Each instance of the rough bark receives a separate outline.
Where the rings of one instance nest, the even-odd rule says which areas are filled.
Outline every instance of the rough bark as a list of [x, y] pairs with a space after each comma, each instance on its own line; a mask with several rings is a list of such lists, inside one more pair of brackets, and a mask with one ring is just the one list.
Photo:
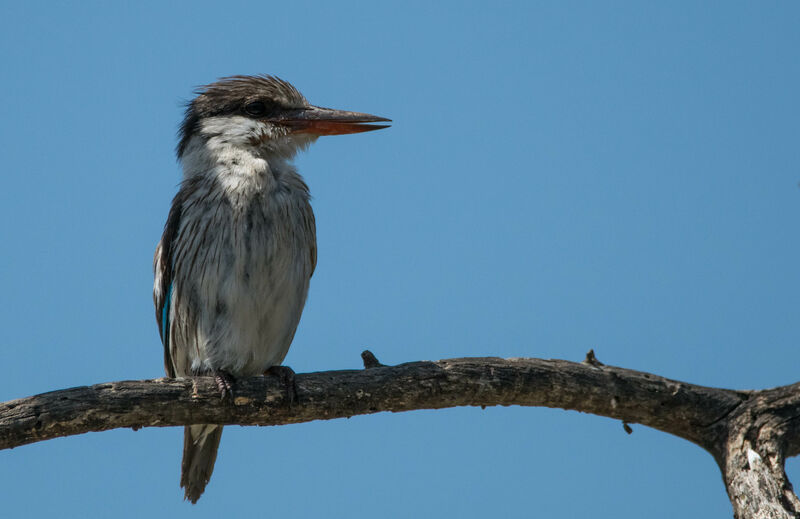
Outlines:
[[234, 400], [221, 400], [213, 378], [163, 379], [106, 383], [51, 392], [0, 404], [0, 449], [71, 435], [123, 427], [176, 426], [194, 424], [280, 425], [389, 411], [394, 412], [462, 406], [540, 406], [575, 410], [622, 420], [627, 432], [629, 423], [638, 423], [687, 439], [712, 453], [720, 468], [737, 519], [800, 517], [800, 503], [783, 471], [785, 458], [800, 454], [800, 384], [759, 391], [739, 391], [698, 386], [642, 372], [604, 365], [590, 352], [583, 363], [536, 359], [465, 358], [384, 366], [369, 352], [363, 354], [365, 369], [297, 374], [290, 388], [277, 377], [260, 377], [238, 380]]

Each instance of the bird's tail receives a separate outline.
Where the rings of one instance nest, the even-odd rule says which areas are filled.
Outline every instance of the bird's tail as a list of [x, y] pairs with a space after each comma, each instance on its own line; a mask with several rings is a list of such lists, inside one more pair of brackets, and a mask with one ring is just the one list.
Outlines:
[[181, 471], [181, 487], [185, 489], [185, 499], [190, 500], [194, 505], [201, 496], [212, 474], [221, 437], [223, 427], [216, 425], [193, 425], [185, 427], [183, 457]]

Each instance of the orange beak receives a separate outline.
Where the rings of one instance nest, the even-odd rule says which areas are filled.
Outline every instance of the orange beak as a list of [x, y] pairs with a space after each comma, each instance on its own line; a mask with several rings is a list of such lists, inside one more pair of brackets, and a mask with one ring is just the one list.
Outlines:
[[377, 130], [389, 127], [389, 125], [364, 124], [378, 122], [392, 122], [389, 119], [364, 113], [337, 110], [313, 106], [284, 113], [271, 121], [289, 127], [292, 133], [308, 133], [320, 136], [327, 135], [338, 135], [358, 133]]

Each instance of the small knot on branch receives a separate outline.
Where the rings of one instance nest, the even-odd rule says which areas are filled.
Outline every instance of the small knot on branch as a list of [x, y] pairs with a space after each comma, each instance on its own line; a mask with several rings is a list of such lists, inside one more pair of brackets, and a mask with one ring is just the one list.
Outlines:
[[372, 352], [368, 350], [364, 350], [361, 354], [362, 361], [365, 369], [380, 367], [386, 366], [378, 361], [378, 360]]
[[597, 367], [603, 366], [605, 365], [596, 358], [596, 357], [593, 349], [590, 349], [587, 353], [585, 358], [583, 362]]

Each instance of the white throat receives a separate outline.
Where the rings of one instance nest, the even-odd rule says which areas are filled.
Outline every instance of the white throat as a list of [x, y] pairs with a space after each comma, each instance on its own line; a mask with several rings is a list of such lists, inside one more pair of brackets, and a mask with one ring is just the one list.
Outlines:
[[315, 138], [311, 136], [296, 136], [287, 134], [278, 127], [242, 116], [225, 116], [205, 119], [201, 124], [198, 132], [189, 141], [181, 157], [185, 179], [203, 177], [220, 182], [224, 190], [229, 192], [256, 191], [268, 191], [285, 176], [294, 176], [301, 180], [290, 161], [299, 149], [307, 147]]

